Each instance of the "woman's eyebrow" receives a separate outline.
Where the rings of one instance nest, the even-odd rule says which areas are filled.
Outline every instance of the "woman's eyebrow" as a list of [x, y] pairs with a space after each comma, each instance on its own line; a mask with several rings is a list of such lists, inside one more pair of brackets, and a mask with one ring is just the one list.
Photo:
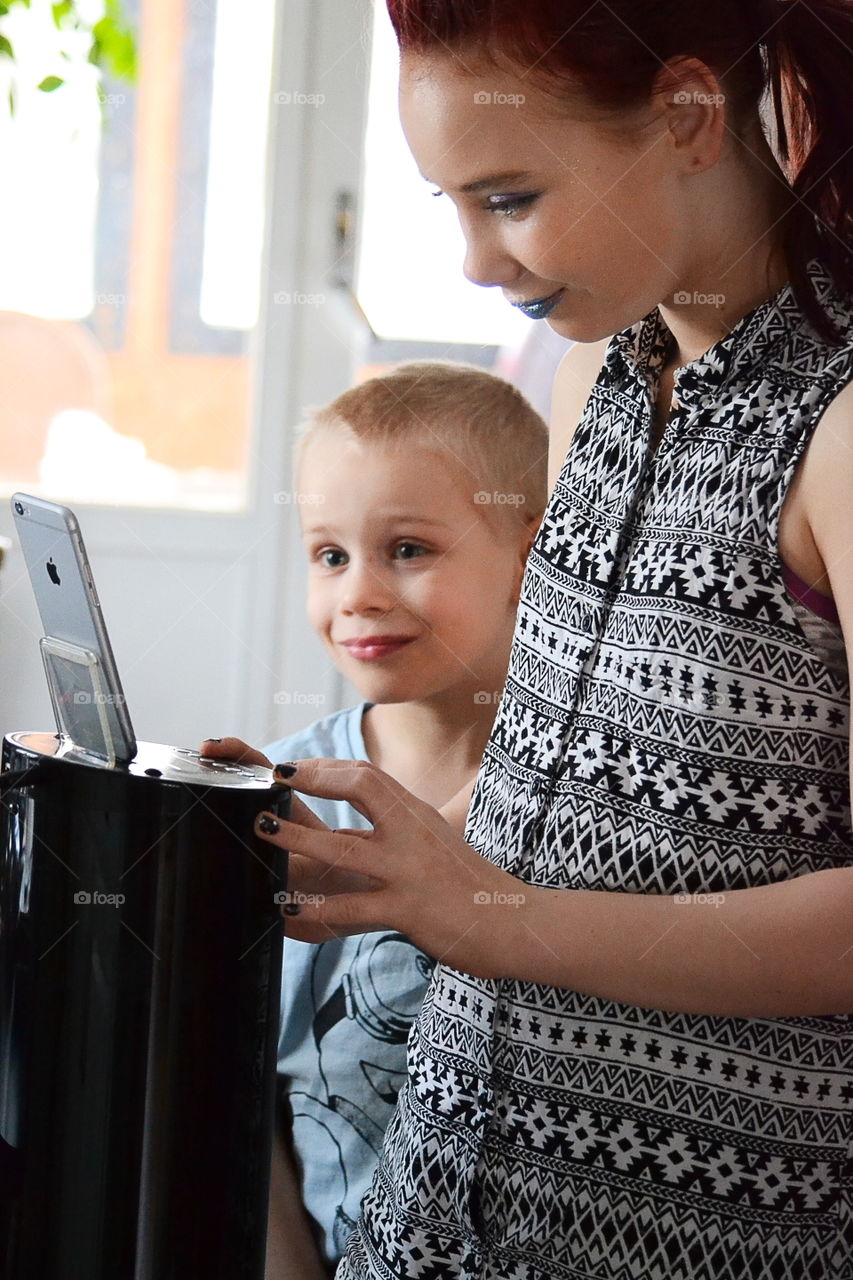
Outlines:
[[464, 193], [474, 193], [487, 188], [502, 186], [510, 183], [528, 181], [530, 177], [529, 173], [522, 171], [509, 171], [488, 176], [471, 182], [462, 186], [459, 190]]
[[[522, 171], [506, 171], [475, 180], [462, 186], [458, 189], [461, 193], [468, 194], [477, 192], [490, 187], [504, 186], [510, 183], [517, 183], [528, 182], [532, 179], [529, 173]], [[421, 175], [428, 184], [435, 186], [440, 185], [432, 179]], [[436, 195], [443, 194], [445, 189], [441, 189], [432, 193]]]

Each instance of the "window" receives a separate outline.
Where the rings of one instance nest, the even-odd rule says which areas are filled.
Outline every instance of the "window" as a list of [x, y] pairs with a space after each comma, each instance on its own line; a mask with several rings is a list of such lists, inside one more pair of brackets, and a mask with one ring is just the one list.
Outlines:
[[408, 149], [394, 105], [397, 97], [398, 48], [384, 2], [375, 4], [362, 203], [362, 224], [355, 287], [361, 306], [380, 341], [372, 347], [375, 363], [429, 355], [478, 360], [491, 365], [498, 346], [521, 343], [534, 323], [508, 306], [499, 289], [483, 289], [463, 277], [464, 239], [451, 201], [433, 198]]
[[[250, 339], [258, 318], [266, 154], [275, 0], [221, 0], [130, 3], [127, 7], [140, 38], [139, 85], [103, 83], [100, 106], [94, 90], [96, 71], [83, 60], [54, 67], [67, 82], [48, 95], [32, 87], [59, 50], [49, 0], [32, 0], [31, 10], [15, 9], [2, 22], [18, 59], [19, 89], [15, 117], [0, 119], [6, 185], [17, 197], [0, 205], [0, 370], [5, 391], [0, 410], [0, 486], [31, 489], [65, 500], [228, 511], [245, 506], [250, 443], [251, 369]], [[0, 66], [0, 101], [7, 101], [9, 65]]]

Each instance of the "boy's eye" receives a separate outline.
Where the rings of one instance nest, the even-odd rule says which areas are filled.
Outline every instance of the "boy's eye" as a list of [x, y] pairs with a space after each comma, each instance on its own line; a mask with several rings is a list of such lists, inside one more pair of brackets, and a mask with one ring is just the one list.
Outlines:
[[346, 553], [336, 548], [325, 548], [317, 553], [317, 557], [324, 566], [330, 568], [336, 568], [346, 561]]
[[538, 198], [538, 193], [493, 195], [488, 198], [484, 207], [487, 213], [498, 213], [509, 219], [515, 218], [518, 214], [531, 206]]
[[408, 559], [415, 558], [426, 553], [426, 549], [420, 544], [408, 541], [403, 541], [397, 544], [397, 551], [400, 559]]

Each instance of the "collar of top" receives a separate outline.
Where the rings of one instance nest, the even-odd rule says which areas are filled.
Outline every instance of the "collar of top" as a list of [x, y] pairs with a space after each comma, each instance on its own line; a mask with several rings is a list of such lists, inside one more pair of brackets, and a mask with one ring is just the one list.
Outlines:
[[[699, 402], [728, 386], [747, 381], [754, 371], [769, 364], [787, 341], [807, 323], [789, 282], [741, 319], [730, 332], [696, 360], [678, 368], [674, 373], [674, 385], [680, 404]], [[648, 316], [613, 337], [608, 347], [605, 360], [612, 373], [621, 377], [625, 372], [642, 378], [654, 388], [674, 338], [657, 306]], [[827, 269], [816, 257], [808, 265], [807, 270], [819, 296], [842, 333], [850, 329], [851, 322], [850, 310], [844, 304]]]

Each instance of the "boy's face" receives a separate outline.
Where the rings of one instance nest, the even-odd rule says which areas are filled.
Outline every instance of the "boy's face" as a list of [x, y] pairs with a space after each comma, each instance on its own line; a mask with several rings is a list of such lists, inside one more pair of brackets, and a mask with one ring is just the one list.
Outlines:
[[512, 636], [525, 545], [520, 518], [516, 538], [509, 515], [504, 535], [485, 519], [473, 496], [481, 487], [460, 463], [412, 440], [403, 448], [361, 442], [345, 425], [320, 427], [305, 448], [298, 477], [300, 518], [308, 559], [308, 614], [334, 662], [370, 702], [420, 701], [453, 690], [470, 697], [499, 688], [503, 684]]

